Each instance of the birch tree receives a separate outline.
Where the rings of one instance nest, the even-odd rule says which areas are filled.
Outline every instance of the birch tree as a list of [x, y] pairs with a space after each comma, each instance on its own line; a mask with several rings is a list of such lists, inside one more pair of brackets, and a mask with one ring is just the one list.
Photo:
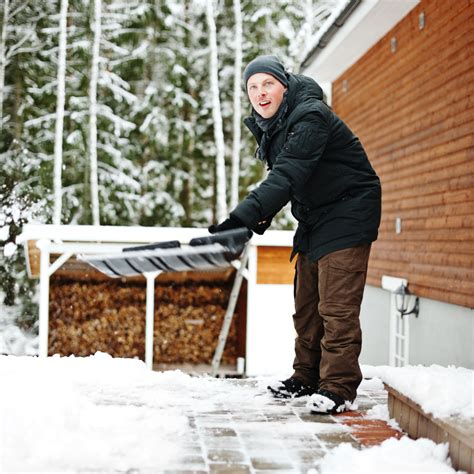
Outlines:
[[207, 0], [207, 8], [206, 13], [208, 28], [210, 56], [210, 66], [209, 73], [212, 98], [212, 111], [216, 152], [216, 217], [217, 221], [223, 220], [227, 215], [226, 192], [225, 159], [225, 152], [223, 126], [219, 93], [218, 74], [218, 65], [217, 48], [216, 29], [213, 0]]
[[97, 87], [99, 71], [99, 56], [101, 33], [101, 0], [94, 0], [93, 42], [92, 47], [91, 73], [89, 87], [89, 151], [90, 173], [90, 186], [91, 196], [92, 218], [93, 225], [100, 225], [98, 186], [97, 145]]
[[239, 196], [239, 182], [240, 160], [241, 136], [241, 95], [242, 81], [241, 77], [242, 69], [242, 16], [240, 0], [234, 0], [233, 4], [235, 23], [234, 79], [233, 102], [233, 138], [232, 157], [231, 180], [231, 208], [233, 208], [238, 204]]
[[66, 59], [67, 27], [67, 20], [68, 0], [61, 0], [60, 19], [59, 23], [60, 27], [59, 40], [58, 66], [57, 87], [57, 97], [56, 114], [55, 135], [54, 158], [54, 208], [53, 223], [58, 225], [61, 223], [62, 201], [62, 171], [63, 133], [65, 98], [65, 81]]
[[3, 105], [4, 85], [5, 79], [6, 57], [7, 26], [9, 19], [9, 0], [4, 0], [3, 15], [2, 32], [0, 40], [0, 134], [2, 130], [3, 118]]

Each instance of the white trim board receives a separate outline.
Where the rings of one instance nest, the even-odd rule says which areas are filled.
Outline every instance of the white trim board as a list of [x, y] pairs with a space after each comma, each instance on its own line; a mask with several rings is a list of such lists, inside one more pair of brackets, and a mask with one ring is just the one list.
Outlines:
[[302, 72], [314, 78], [319, 82], [332, 82], [357, 61], [418, 4], [421, 0], [362, 0], [361, 4], [357, 7], [344, 24], [334, 35], [328, 44]]
[[[97, 243], [102, 242], [113, 243], [146, 243], [173, 240], [177, 240], [184, 244], [188, 243], [191, 238], [211, 235], [206, 228], [161, 227], [121, 226], [66, 225], [32, 224], [28, 224], [23, 227], [23, 231], [16, 239], [17, 244], [26, 242], [30, 240], [49, 240], [53, 242], [92, 242]], [[269, 230], [262, 236], [254, 234], [251, 241], [252, 245], [261, 246], [275, 246], [292, 247], [293, 231]]]

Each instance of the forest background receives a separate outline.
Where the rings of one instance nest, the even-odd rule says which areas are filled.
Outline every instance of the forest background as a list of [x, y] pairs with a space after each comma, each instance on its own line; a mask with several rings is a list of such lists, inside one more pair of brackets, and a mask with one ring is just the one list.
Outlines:
[[[18, 306], [18, 325], [34, 330], [37, 319], [36, 282], [27, 278], [24, 253], [16, 248], [15, 239], [24, 224], [30, 222], [41, 223], [205, 227], [220, 219], [266, 175], [265, 166], [254, 157], [256, 145], [250, 133], [242, 127], [242, 118], [251, 111], [241, 80], [243, 66], [259, 54], [277, 54], [290, 71], [297, 72], [301, 62], [314, 45], [319, 29], [340, 4], [340, 0], [148, 0], [0, 0], [1, 13], [0, 62], [0, 243], [0, 297], [4, 306]], [[292, 228], [293, 222], [288, 212], [282, 212], [272, 228]]]

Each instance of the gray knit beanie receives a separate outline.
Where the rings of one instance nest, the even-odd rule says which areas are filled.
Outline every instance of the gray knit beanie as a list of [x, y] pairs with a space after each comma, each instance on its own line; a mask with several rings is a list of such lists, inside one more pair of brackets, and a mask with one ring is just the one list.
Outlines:
[[243, 73], [243, 76], [245, 88], [247, 88], [247, 82], [251, 76], [257, 73], [266, 73], [273, 76], [286, 87], [288, 87], [288, 78], [285, 71], [285, 67], [283, 65], [275, 55], [264, 55], [256, 58], [247, 65]]

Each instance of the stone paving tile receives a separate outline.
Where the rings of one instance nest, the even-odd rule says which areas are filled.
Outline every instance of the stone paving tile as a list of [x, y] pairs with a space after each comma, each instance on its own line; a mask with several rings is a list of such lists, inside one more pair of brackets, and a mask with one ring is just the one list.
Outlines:
[[281, 469], [289, 470], [287, 469], [293, 470], [294, 466], [290, 461], [278, 460], [271, 458], [264, 458], [266, 457], [252, 457], [251, 459], [252, 467], [257, 470], [283, 470]]
[[238, 474], [251, 473], [252, 471], [250, 465], [242, 464], [234, 464], [230, 465], [222, 464], [209, 464], [209, 473], [223, 473], [234, 474], [232, 473]]
[[188, 454], [195, 455], [202, 455], [202, 450], [203, 452], [201, 445], [197, 444], [188, 444], [186, 443], [181, 446], [183, 450], [184, 451]]
[[226, 427], [220, 426], [216, 426], [218, 427], [204, 427], [202, 431], [204, 436], [221, 437], [233, 437], [237, 436], [237, 434], [234, 429]]
[[[206, 467], [206, 469], [204, 470], [189, 470], [183, 469], [185, 470], [179, 469], [167, 469], [163, 471], [158, 471], [164, 474], [206, 474], [209, 472]], [[136, 473], [139, 474], [146, 474], [141, 471], [140, 471]], [[128, 470], [126, 474], [130, 474]], [[156, 473], [157, 471], [153, 471]], [[133, 474], [135, 473], [130, 473]]]
[[296, 469], [274, 468], [276, 469], [271, 468], [273, 469], [264, 469], [262, 470], [258, 469], [253, 471], [254, 473], [259, 474], [276, 474], [274, 473], [281, 474], [297, 474], [301, 472], [295, 468]]
[[[384, 391], [372, 390], [361, 392], [357, 400], [357, 411], [331, 416], [311, 414], [306, 407], [307, 399], [285, 400], [275, 400], [264, 394], [259, 394], [258, 404], [248, 406], [216, 404], [212, 408], [202, 412], [197, 409], [187, 409], [183, 412], [188, 419], [189, 430], [179, 441], [183, 454], [164, 470], [151, 470], [150, 473], [180, 474], [193, 473], [247, 473], [251, 474], [264, 473], [306, 473], [312, 469], [317, 473], [317, 466], [329, 450], [342, 443], [348, 443], [357, 448], [371, 445], [393, 435], [394, 430], [379, 420], [370, 420], [364, 417], [365, 412], [375, 405], [387, 403], [387, 397]], [[248, 387], [258, 387], [260, 392], [262, 387], [250, 379], [232, 381], [233, 384]], [[149, 474], [142, 470], [132, 474]]]
[[206, 447], [210, 449], [218, 449], [216, 448], [225, 449], [236, 449], [241, 448], [242, 444], [241, 440], [237, 437], [221, 437], [217, 438], [209, 437], [203, 437], [203, 442]]
[[207, 457], [210, 462], [219, 463], [240, 463], [245, 462], [246, 456], [243, 451], [226, 449], [209, 449], [207, 453]]

